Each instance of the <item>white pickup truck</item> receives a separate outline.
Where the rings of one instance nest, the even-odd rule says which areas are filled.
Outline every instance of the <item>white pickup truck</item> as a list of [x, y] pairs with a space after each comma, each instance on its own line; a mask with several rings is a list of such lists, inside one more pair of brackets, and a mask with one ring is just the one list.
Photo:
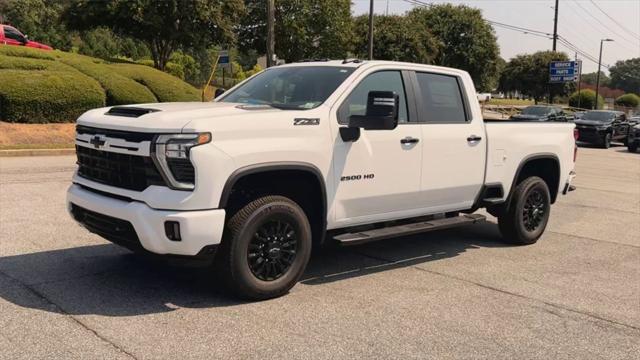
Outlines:
[[237, 294], [249, 299], [265, 299], [285, 294], [302, 276], [313, 248], [328, 243], [350, 245], [483, 221], [486, 217], [473, 213], [482, 207], [495, 216], [505, 241], [531, 245], [542, 235], [557, 197], [571, 190], [576, 150], [573, 123], [484, 122], [472, 80], [466, 72], [448, 68], [396, 62], [346, 60], [299, 63], [270, 68], [241, 83], [209, 103], [165, 103], [103, 108], [88, 111], [78, 119], [76, 144], [78, 168], [68, 192], [68, 208], [73, 217], [87, 229], [121, 246], [158, 254], [213, 260], [214, 266]]

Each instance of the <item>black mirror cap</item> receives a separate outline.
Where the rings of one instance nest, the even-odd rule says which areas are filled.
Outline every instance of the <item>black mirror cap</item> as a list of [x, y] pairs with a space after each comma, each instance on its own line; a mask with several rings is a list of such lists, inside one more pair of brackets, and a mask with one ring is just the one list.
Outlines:
[[216, 98], [223, 94], [226, 90], [223, 88], [217, 88], [214, 93], [214, 98]]
[[349, 119], [349, 127], [358, 128], [362, 128], [366, 130], [391, 130], [396, 128], [398, 123], [399, 96], [393, 92], [389, 91], [372, 91], [368, 93], [366, 115], [352, 115]]

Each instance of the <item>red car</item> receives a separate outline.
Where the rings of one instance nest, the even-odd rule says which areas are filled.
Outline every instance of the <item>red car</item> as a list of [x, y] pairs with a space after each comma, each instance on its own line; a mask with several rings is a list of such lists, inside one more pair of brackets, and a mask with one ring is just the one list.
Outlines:
[[7, 25], [0, 24], [0, 44], [23, 46], [34, 48], [37, 48], [45, 50], [53, 50], [50, 46], [33, 41], [29, 40], [26, 35], [24, 35], [14, 27]]

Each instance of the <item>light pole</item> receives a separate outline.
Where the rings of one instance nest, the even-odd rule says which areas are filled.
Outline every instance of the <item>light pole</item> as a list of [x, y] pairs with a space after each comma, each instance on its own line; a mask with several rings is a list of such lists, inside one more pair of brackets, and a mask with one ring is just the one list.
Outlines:
[[596, 81], [595, 102], [594, 108], [597, 110], [598, 108], [599, 84], [600, 78], [600, 73], [602, 57], [603, 42], [607, 41], [607, 42], [611, 41], [615, 41], [612, 39], [606, 38], [608, 39], [601, 39], [600, 50], [599, 57], [597, 74]]
[[369, 26], [368, 33], [368, 58], [369, 60], [373, 60], [373, 39], [374, 17], [374, 0], [370, 0]]

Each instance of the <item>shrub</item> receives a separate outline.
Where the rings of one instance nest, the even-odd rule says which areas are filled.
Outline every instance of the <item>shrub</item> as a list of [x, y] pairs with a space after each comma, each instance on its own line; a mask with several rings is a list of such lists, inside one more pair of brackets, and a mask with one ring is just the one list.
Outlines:
[[107, 65], [110, 69], [119, 74], [134, 80], [149, 88], [159, 101], [163, 102], [180, 101], [199, 101], [201, 97], [200, 92], [195, 88], [175, 77], [152, 68], [135, 64], [129, 64], [120, 63]]
[[153, 93], [147, 87], [131, 79], [113, 72], [108, 68], [104, 62], [89, 57], [78, 55], [72, 56], [64, 56], [59, 60], [84, 74], [98, 81], [105, 91], [106, 95], [106, 105], [118, 105], [156, 102], [157, 100]]
[[28, 58], [42, 59], [55, 60], [55, 53], [60, 51], [45, 51], [37, 49], [24, 47], [14, 46], [10, 46], [0, 46], [0, 55]]
[[[594, 108], [595, 102], [595, 92], [590, 89], [586, 89], [579, 92], [574, 92], [569, 98], [569, 105], [573, 107], [579, 107], [585, 109], [590, 109]], [[599, 108], [604, 102], [602, 96], [598, 96], [598, 102]]]
[[98, 82], [77, 72], [51, 71], [8, 70], [0, 70], [0, 118], [9, 122], [37, 123], [56, 122], [71, 122], [84, 112], [90, 109], [105, 106], [105, 95]]
[[639, 106], [640, 104], [640, 98], [638, 95], [631, 93], [630, 93], [622, 95], [615, 100], [615, 104], [621, 106], [634, 108]]
[[258, 73], [264, 69], [258, 64], [255, 64], [252, 69], [245, 72], [246, 73], [246, 77], [250, 77]]

